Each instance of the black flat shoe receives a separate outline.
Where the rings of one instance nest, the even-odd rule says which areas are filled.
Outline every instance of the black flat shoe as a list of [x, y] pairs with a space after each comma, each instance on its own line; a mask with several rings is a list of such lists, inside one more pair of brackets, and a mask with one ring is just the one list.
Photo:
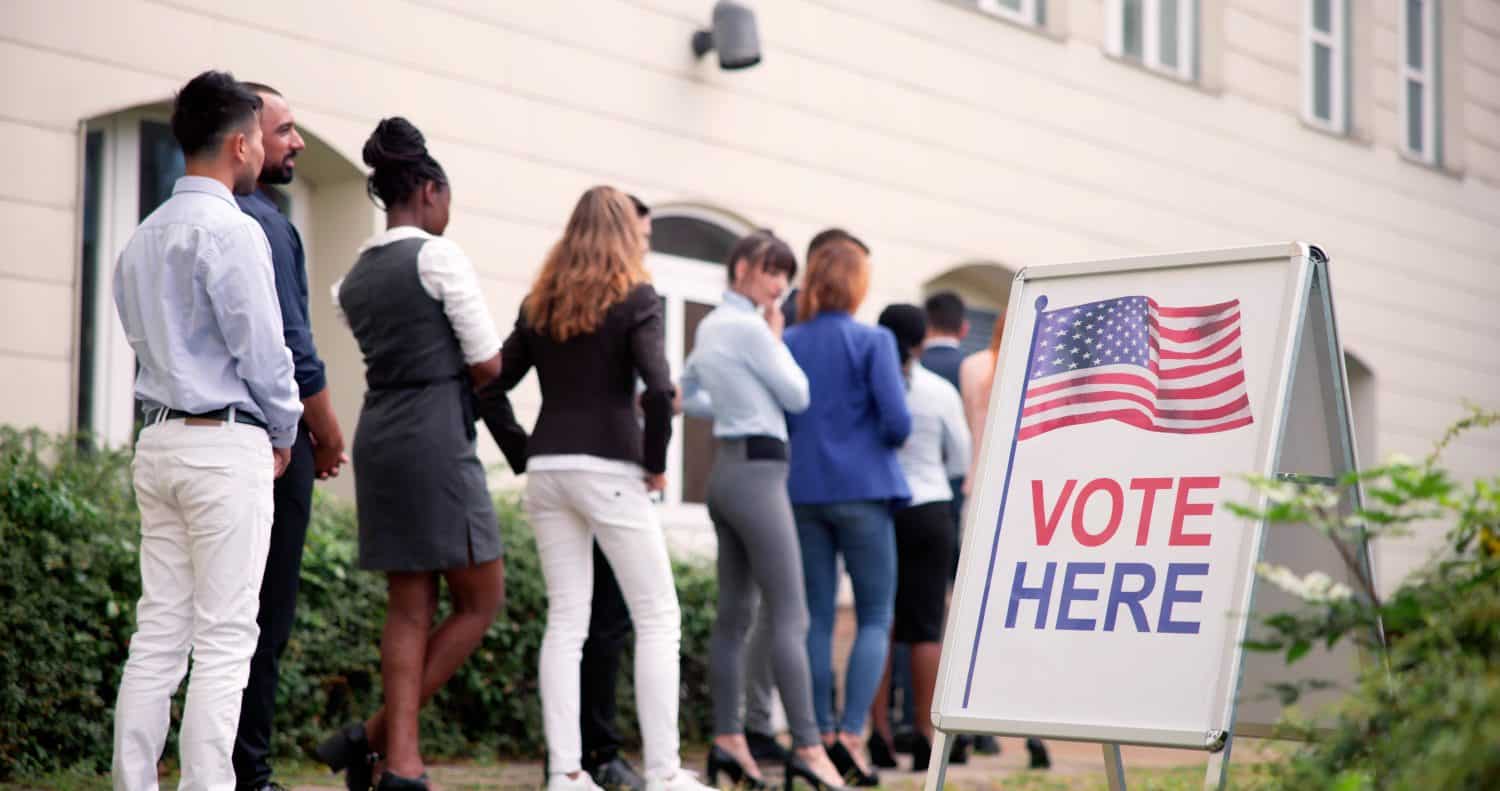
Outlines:
[[835, 740], [833, 744], [824, 748], [837, 769], [848, 785], [858, 787], [874, 787], [879, 785], [878, 773], [874, 771], [866, 773], [861, 769], [845, 746], [839, 741]]
[[1033, 737], [1026, 739], [1026, 745], [1029, 755], [1029, 769], [1046, 769], [1051, 767], [1050, 757], [1044, 743], [1039, 739]]
[[834, 786], [829, 784], [819, 776], [801, 759], [789, 751], [785, 765], [783, 791], [793, 791], [797, 780], [807, 783], [815, 791], [845, 791], [846, 786]]
[[783, 764], [791, 757], [791, 753], [779, 743], [773, 734], [765, 733], [746, 729], [744, 733], [752, 756], [758, 762], [764, 762], [772, 764]]
[[607, 791], [644, 791], [646, 784], [644, 778], [624, 759], [618, 757], [589, 769], [588, 773], [596, 785]]
[[872, 731], [867, 743], [867, 747], [871, 762], [875, 767], [889, 769], [897, 768], [898, 764], [892, 751], [891, 747], [878, 731]]
[[768, 788], [764, 780], [751, 776], [732, 754], [715, 744], [711, 746], [707, 758], [706, 773], [708, 785], [717, 786], [720, 772], [726, 774], [734, 785], [750, 789], [763, 789]]
[[430, 791], [428, 776], [425, 772], [418, 777], [413, 778], [397, 775], [389, 771], [384, 771], [375, 791]]
[[314, 752], [317, 759], [329, 767], [333, 773], [345, 772], [345, 783], [347, 791], [369, 791], [373, 782], [373, 767], [377, 757], [371, 748], [362, 722], [356, 722], [347, 725], [320, 743]]

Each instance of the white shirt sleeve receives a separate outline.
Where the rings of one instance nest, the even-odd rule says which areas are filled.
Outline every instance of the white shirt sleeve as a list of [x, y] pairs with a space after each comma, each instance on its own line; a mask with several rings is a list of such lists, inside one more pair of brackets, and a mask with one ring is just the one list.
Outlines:
[[347, 327], [348, 325], [348, 320], [340, 301], [340, 291], [344, 277], [337, 279], [330, 289], [330, 298], [338, 320]]
[[501, 341], [485, 300], [475, 268], [459, 246], [450, 240], [439, 237], [431, 239], [421, 247], [418, 259], [418, 271], [420, 282], [427, 293], [440, 302], [459, 342], [466, 364], [473, 365], [489, 359], [499, 353]]
[[964, 413], [962, 400], [957, 390], [940, 378], [933, 376], [944, 387], [935, 389], [934, 396], [941, 396], [941, 419], [943, 427], [943, 450], [945, 467], [950, 478], [962, 477], [968, 469], [972, 453], [972, 440]]

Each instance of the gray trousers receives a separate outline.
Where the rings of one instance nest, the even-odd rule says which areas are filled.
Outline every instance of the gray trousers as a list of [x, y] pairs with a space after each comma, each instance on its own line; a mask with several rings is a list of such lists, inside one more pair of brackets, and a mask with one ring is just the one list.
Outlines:
[[745, 730], [774, 736], [773, 711], [776, 688], [773, 670], [771, 649], [774, 630], [764, 608], [760, 607], [757, 595], [755, 624], [747, 646], [745, 689]]
[[744, 729], [741, 711], [746, 677], [747, 638], [755, 621], [759, 597], [759, 619], [766, 634], [768, 665], [780, 692], [795, 745], [809, 746], [821, 743], [812, 705], [812, 688], [806, 646], [809, 621], [798, 538], [786, 487], [788, 464], [780, 460], [748, 460], [743, 440], [720, 440], [708, 486], [708, 509], [718, 537], [718, 604], [710, 651], [710, 678], [717, 734], [740, 734]]

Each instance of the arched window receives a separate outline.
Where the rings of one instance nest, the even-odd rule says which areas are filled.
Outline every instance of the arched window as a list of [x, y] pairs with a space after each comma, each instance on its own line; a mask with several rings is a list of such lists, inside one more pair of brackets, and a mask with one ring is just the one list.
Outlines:
[[[666, 352], [675, 375], [680, 375], [700, 322], [719, 303], [727, 283], [724, 261], [735, 241], [754, 227], [750, 223], [729, 214], [697, 206], [668, 205], [652, 208], [652, 252], [647, 261], [666, 308]], [[666, 521], [673, 526], [700, 528], [707, 523], [704, 507], [714, 448], [711, 421], [683, 416], [675, 429], [669, 453]]]
[[964, 300], [968, 332], [960, 342], [960, 349], [967, 355], [987, 348], [991, 341], [994, 324], [1007, 305], [1014, 272], [1001, 264], [990, 262], [976, 262], [958, 266], [927, 282], [922, 289], [924, 298], [945, 291], [954, 292]]
[[[138, 416], [133, 394], [136, 360], [115, 314], [111, 286], [115, 261], [138, 224], [170, 196], [176, 180], [184, 173], [184, 160], [169, 127], [170, 105], [162, 101], [87, 120], [84, 126], [82, 177], [83, 214], [77, 311], [77, 385], [75, 389], [76, 428], [113, 447], [130, 442]], [[274, 188], [273, 199], [298, 227], [307, 257], [310, 307], [323, 358], [331, 358], [318, 326], [332, 330], [327, 284], [352, 261], [354, 245], [375, 229], [375, 217], [363, 195], [363, 171], [305, 129], [301, 131], [308, 146], [298, 158], [297, 178], [290, 184]], [[341, 420], [352, 421], [363, 385], [346, 393], [339, 410]], [[343, 367], [330, 364], [330, 378]], [[325, 224], [329, 233], [318, 233]]]

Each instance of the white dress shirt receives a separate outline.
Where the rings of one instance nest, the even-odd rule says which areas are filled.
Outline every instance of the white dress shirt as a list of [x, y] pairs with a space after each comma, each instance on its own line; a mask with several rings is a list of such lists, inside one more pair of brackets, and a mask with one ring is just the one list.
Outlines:
[[[406, 239], [421, 238], [428, 240], [419, 250], [417, 265], [419, 280], [425, 292], [441, 304], [458, 341], [466, 364], [473, 365], [489, 359], [499, 353], [501, 341], [484, 297], [475, 267], [458, 245], [445, 237], [434, 236], [414, 226], [397, 226], [375, 234], [360, 247], [359, 252]], [[346, 321], [339, 300], [341, 277], [331, 288], [332, 299], [340, 319]]]
[[228, 188], [216, 179], [186, 175], [176, 181], [172, 196], [141, 223], [121, 254], [114, 275], [114, 300], [127, 338], [139, 362], [134, 394], [149, 410], [163, 407], [202, 414], [230, 407], [264, 421], [273, 447], [291, 447], [302, 412], [291, 353], [285, 343], [268, 239], [258, 222], [241, 211]]
[[785, 345], [777, 339], [753, 302], [733, 290], [725, 292], [722, 304], [702, 320], [696, 332], [693, 352], [686, 361], [681, 382], [684, 413], [714, 419], [713, 434], [721, 439], [764, 435], [787, 441], [785, 412], [800, 413], [809, 406], [809, 381]]
[[912, 432], [897, 455], [912, 495], [911, 506], [953, 499], [950, 479], [963, 476], [970, 461], [971, 441], [959, 392], [943, 378], [917, 363], [911, 366], [908, 387], [908, 407], [912, 417]]

